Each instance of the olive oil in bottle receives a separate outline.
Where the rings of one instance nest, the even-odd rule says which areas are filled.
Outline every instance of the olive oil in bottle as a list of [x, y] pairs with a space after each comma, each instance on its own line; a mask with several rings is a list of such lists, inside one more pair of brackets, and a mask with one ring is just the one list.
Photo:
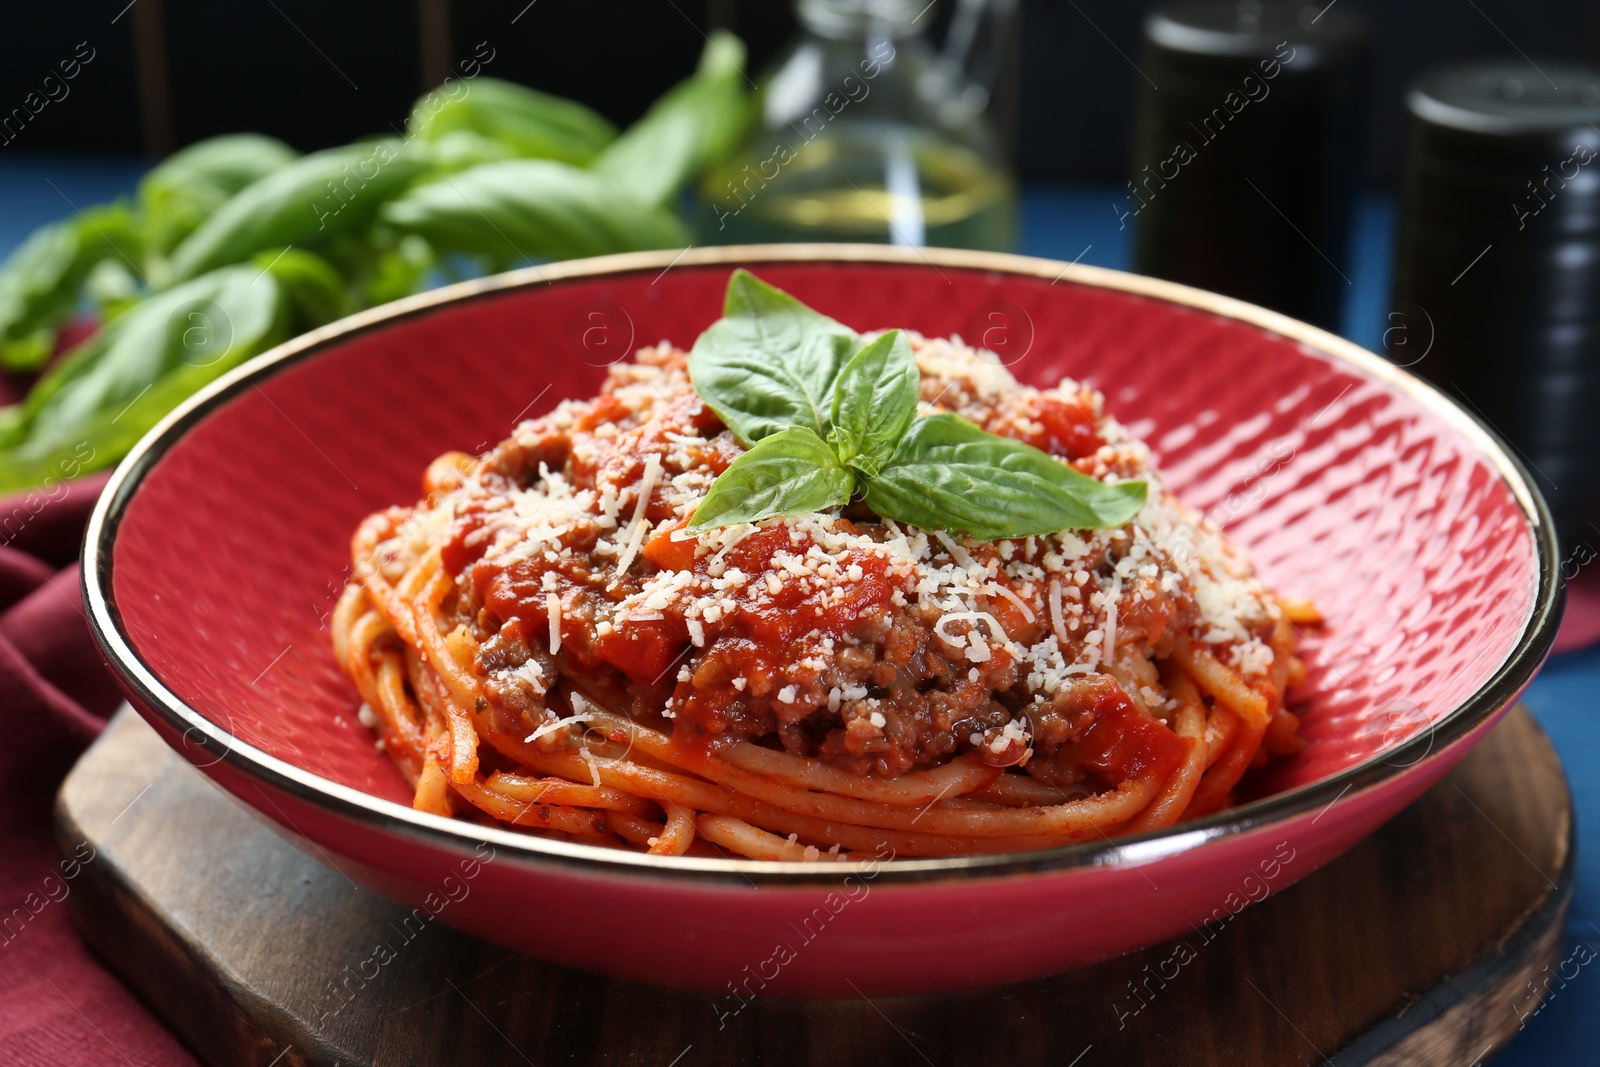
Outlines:
[[801, 0], [795, 8], [804, 32], [765, 81], [762, 120], [726, 164], [707, 177], [700, 189], [699, 226], [702, 241], [716, 243], [846, 241], [1006, 250], [1015, 241], [1015, 188], [999, 158], [996, 139], [983, 109], [987, 93], [969, 82], [958, 65], [934, 52], [918, 32], [918, 5], [897, 0]]

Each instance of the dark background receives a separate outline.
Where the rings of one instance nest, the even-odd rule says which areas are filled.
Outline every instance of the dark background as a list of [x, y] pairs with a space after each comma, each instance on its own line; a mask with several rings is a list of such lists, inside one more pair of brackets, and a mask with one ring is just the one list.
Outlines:
[[[398, 128], [415, 97], [486, 41], [495, 56], [482, 72], [581, 100], [622, 124], [638, 116], [654, 97], [692, 69], [708, 26], [726, 26], [747, 40], [758, 72], [790, 36], [794, 24], [785, 0], [328, 0], [91, 0], [79, 3], [11, 5], [0, 42], [0, 115], [6, 114], [85, 41], [95, 52], [63, 100], [46, 105], [0, 152], [140, 153], [155, 156], [211, 134], [248, 129], [273, 134], [304, 150], [345, 142], [361, 135]], [[1020, 56], [1011, 75], [1019, 105], [1012, 137], [1020, 176], [1034, 181], [1118, 181], [1124, 176], [1141, 18], [1155, 0], [1023, 0]], [[1333, 0], [1365, 14], [1374, 30], [1368, 174], [1374, 186], [1392, 182], [1400, 139], [1403, 88], [1420, 69], [1445, 61], [1496, 55], [1600, 61], [1600, 2], [1588, 0]]]

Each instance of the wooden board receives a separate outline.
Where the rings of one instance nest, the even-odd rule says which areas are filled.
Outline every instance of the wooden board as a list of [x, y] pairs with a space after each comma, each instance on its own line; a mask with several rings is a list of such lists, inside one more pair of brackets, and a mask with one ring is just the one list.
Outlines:
[[[1574, 868], [1571, 804], [1560, 762], [1529, 714], [1518, 708], [1450, 777], [1347, 856], [1224, 925], [1078, 972], [992, 990], [920, 999], [753, 1001], [733, 1015], [724, 999], [606, 979], [548, 965], [433, 925], [406, 942], [397, 932], [402, 911], [293, 847], [174, 755], [126, 709], [66, 779], [57, 802], [57, 833], [64, 854], [96, 853], [81, 869], [67, 903], [84, 938], [210, 1064], [632, 1064], [689, 1067], [701, 1064], [1055, 1064], [1065, 1067], [1128, 1063], [1262, 1065], [1476, 1065], [1511, 1039], [1530, 1010], [1528, 979], [1559, 960]], [[381, 942], [399, 950], [372, 980], [352, 979]]]

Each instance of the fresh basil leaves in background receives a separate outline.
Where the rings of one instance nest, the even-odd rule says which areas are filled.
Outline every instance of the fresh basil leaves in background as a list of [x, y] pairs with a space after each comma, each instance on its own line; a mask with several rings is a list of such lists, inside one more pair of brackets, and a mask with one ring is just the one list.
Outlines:
[[494, 268], [525, 258], [561, 259], [688, 244], [691, 236], [670, 202], [693, 176], [728, 152], [752, 116], [752, 99], [745, 91], [743, 42], [722, 32], [710, 38], [695, 75], [672, 89], [620, 137], [607, 121], [584, 108], [530, 90], [496, 81], [486, 93], [480, 87], [414, 126], [421, 135], [446, 152], [487, 155], [491, 144], [511, 147], [523, 158], [490, 160], [415, 187], [381, 208], [381, 221], [399, 231], [419, 236], [435, 246], [482, 257]]
[[235, 263], [266, 248], [315, 244], [334, 234], [367, 226], [387, 199], [394, 197], [431, 168], [426, 152], [412, 149], [395, 137], [326, 150], [302, 157], [255, 181], [228, 199], [173, 250], [168, 266], [172, 281], [186, 280], [213, 269]]
[[[689, 244], [689, 233], [674, 211], [641, 203], [594, 172], [547, 160], [517, 159], [479, 165], [442, 180], [417, 186], [382, 207], [380, 220], [399, 231], [417, 235], [432, 245], [480, 256], [499, 268], [525, 258], [562, 259]], [[496, 221], [492, 227], [484, 225], [485, 217]]]
[[0, 411], [0, 491], [12, 491], [102, 464], [104, 455], [123, 453], [171, 408], [203, 384], [290, 336], [289, 294], [272, 271], [252, 263], [225, 267], [152, 296], [104, 327], [41, 377], [23, 403]]
[[625, 188], [640, 202], [652, 205], [668, 204], [690, 179], [731, 151], [754, 116], [756, 97], [746, 92], [744, 43], [727, 33], [713, 33], [702, 53], [696, 74], [666, 93], [635, 124], [602, 151], [594, 163], [595, 170], [616, 185]]
[[191, 145], [168, 157], [144, 176], [138, 187], [137, 198], [150, 248], [166, 255], [236, 193], [294, 161], [299, 153], [274, 138], [253, 134], [236, 134], [216, 137]]
[[581, 104], [483, 76], [455, 81], [417, 101], [403, 137], [384, 137], [302, 156], [281, 142], [251, 133], [212, 138], [176, 153], [147, 173], [133, 200], [95, 207], [40, 228], [0, 264], [0, 368], [36, 372], [58, 354], [62, 327], [79, 312], [100, 323], [96, 334], [59, 357], [22, 403], [0, 410], [0, 493], [111, 465], [173, 406], [247, 357], [347, 313], [418, 291], [435, 269], [495, 270], [525, 259], [556, 259], [688, 244], [690, 237], [674, 206], [683, 186], [729, 151], [752, 117], [755, 102], [744, 76], [745, 46], [731, 34], [712, 33], [695, 74], [673, 88], [625, 132]]
[[13, 371], [31, 371], [43, 365], [55, 351], [58, 328], [77, 308], [81, 291], [95, 266], [127, 249], [129, 255], [138, 256], [139, 234], [127, 206], [115, 204], [90, 208], [72, 218], [38, 228], [0, 264], [0, 366]]
[[689, 355], [689, 375], [702, 399], [748, 450], [718, 477], [692, 517], [691, 527], [704, 528], [822, 510], [848, 503], [858, 492], [876, 514], [923, 528], [958, 532], [983, 540], [1119, 526], [1134, 518], [1147, 500], [1145, 482], [1104, 483], [1021, 441], [994, 435], [951, 413], [916, 417], [921, 377], [905, 335], [896, 329], [864, 343], [858, 335], [741, 269], [730, 277], [723, 318], [703, 332]]
[[524, 86], [488, 78], [478, 78], [459, 97], [447, 98], [437, 110], [413, 109], [410, 131], [425, 141], [438, 142], [456, 132], [467, 131], [504, 146], [514, 156], [555, 160], [585, 167], [618, 135], [615, 126], [602, 116], [577, 102], [545, 94]]

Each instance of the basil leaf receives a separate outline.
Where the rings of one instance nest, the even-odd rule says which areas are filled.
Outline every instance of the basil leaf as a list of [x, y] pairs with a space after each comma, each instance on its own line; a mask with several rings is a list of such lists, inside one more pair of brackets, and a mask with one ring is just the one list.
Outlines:
[[920, 385], [920, 373], [904, 333], [895, 329], [867, 344], [844, 366], [835, 384], [832, 412], [833, 427], [828, 439], [837, 449], [839, 461], [871, 476], [889, 461], [916, 414]]
[[121, 203], [91, 208], [66, 220], [39, 227], [0, 264], [0, 365], [9, 370], [31, 371], [45, 364], [55, 350], [57, 327], [76, 310], [86, 279], [95, 266], [106, 259], [123, 255], [139, 258], [142, 246], [129, 209]]
[[669, 203], [685, 183], [704, 167], [728, 154], [753, 117], [752, 100], [745, 94], [745, 46], [735, 35], [718, 29], [709, 36], [695, 73], [668, 91], [648, 111], [600, 154], [593, 167], [649, 204]]
[[341, 231], [365, 228], [382, 205], [429, 168], [430, 158], [392, 138], [331, 149], [309, 155], [257, 180], [228, 199], [203, 224], [178, 245], [169, 261], [172, 280], [183, 281], [222, 266], [237, 263], [264, 249], [312, 244]]
[[500, 143], [516, 156], [557, 160], [580, 166], [590, 163], [604, 146], [616, 137], [616, 127], [599, 114], [577, 102], [553, 96], [510, 82], [483, 76], [454, 83], [464, 92], [452, 99], [440, 89], [425, 94], [414, 104], [407, 123], [411, 133], [425, 141], [435, 141], [454, 131], [470, 131]]
[[372, 306], [407, 296], [426, 286], [429, 272], [437, 266], [437, 259], [428, 242], [414, 235], [401, 235], [390, 228], [380, 226], [361, 233], [340, 235], [319, 251], [345, 278], [359, 306]]
[[1145, 482], [1107, 484], [1083, 474], [1043, 452], [1021, 442], [992, 435], [956, 415], [942, 414], [916, 420], [888, 465], [866, 482], [865, 503], [880, 515], [923, 528], [957, 531], [984, 540], [1052, 533], [1064, 529], [1115, 528], [1131, 520], [1143, 506], [1147, 490]]
[[298, 153], [274, 138], [256, 134], [232, 134], [205, 139], [174, 153], [147, 173], [139, 182], [138, 197], [148, 243], [155, 250], [165, 254], [202, 223], [233, 194], [298, 158]]
[[679, 218], [669, 210], [643, 205], [593, 172], [549, 160], [514, 160], [484, 164], [421, 184], [381, 208], [380, 219], [400, 231], [419, 235], [437, 249], [485, 256], [494, 264], [505, 265], [526, 259], [564, 259], [636, 250], [687, 245], [690, 239]]
[[23, 403], [0, 413], [0, 426], [5, 430], [0, 449], [0, 492], [24, 487], [61, 474], [73, 462], [85, 471], [113, 464], [159, 419], [198, 388], [290, 335], [285, 293], [272, 274], [252, 265], [237, 265], [212, 272], [149, 298], [103, 328], [42, 377]]
[[43, 365], [54, 351], [57, 324], [67, 317], [78, 302], [79, 290], [87, 273], [80, 227], [75, 219], [40, 226], [0, 264], [0, 365], [10, 370], [30, 370]]
[[433, 167], [431, 175], [454, 173], [482, 164], [517, 158], [517, 154], [503, 143], [471, 130], [461, 129], [449, 131], [430, 142]]
[[145, 296], [130, 266], [118, 256], [100, 259], [89, 272], [84, 281], [82, 292], [92, 304], [98, 307], [101, 320], [108, 320], [119, 315]]
[[725, 300], [724, 317], [699, 336], [689, 355], [689, 374], [699, 396], [745, 447], [792, 426], [805, 426], [824, 440], [830, 433], [834, 383], [861, 341], [858, 334], [740, 268], [730, 278]]
[[252, 260], [260, 269], [270, 272], [283, 289], [290, 302], [294, 327], [302, 331], [312, 329], [342, 317], [355, 310], [354, 303], [344, 279], [331, 263], [319, 255], [299, 249], [290, 248], [276, 252], [268, 250], [256, 254]]
[[763, 439], [731, 464], [714, 482], [705, 499], [697, 507], [689, 527], [701, 528], [753, 522], [764, 518], [814, 512], [848, 503], [854, 491], [855, 474], [840, 464], [828, 444], [807, 428], [792, 427]]

